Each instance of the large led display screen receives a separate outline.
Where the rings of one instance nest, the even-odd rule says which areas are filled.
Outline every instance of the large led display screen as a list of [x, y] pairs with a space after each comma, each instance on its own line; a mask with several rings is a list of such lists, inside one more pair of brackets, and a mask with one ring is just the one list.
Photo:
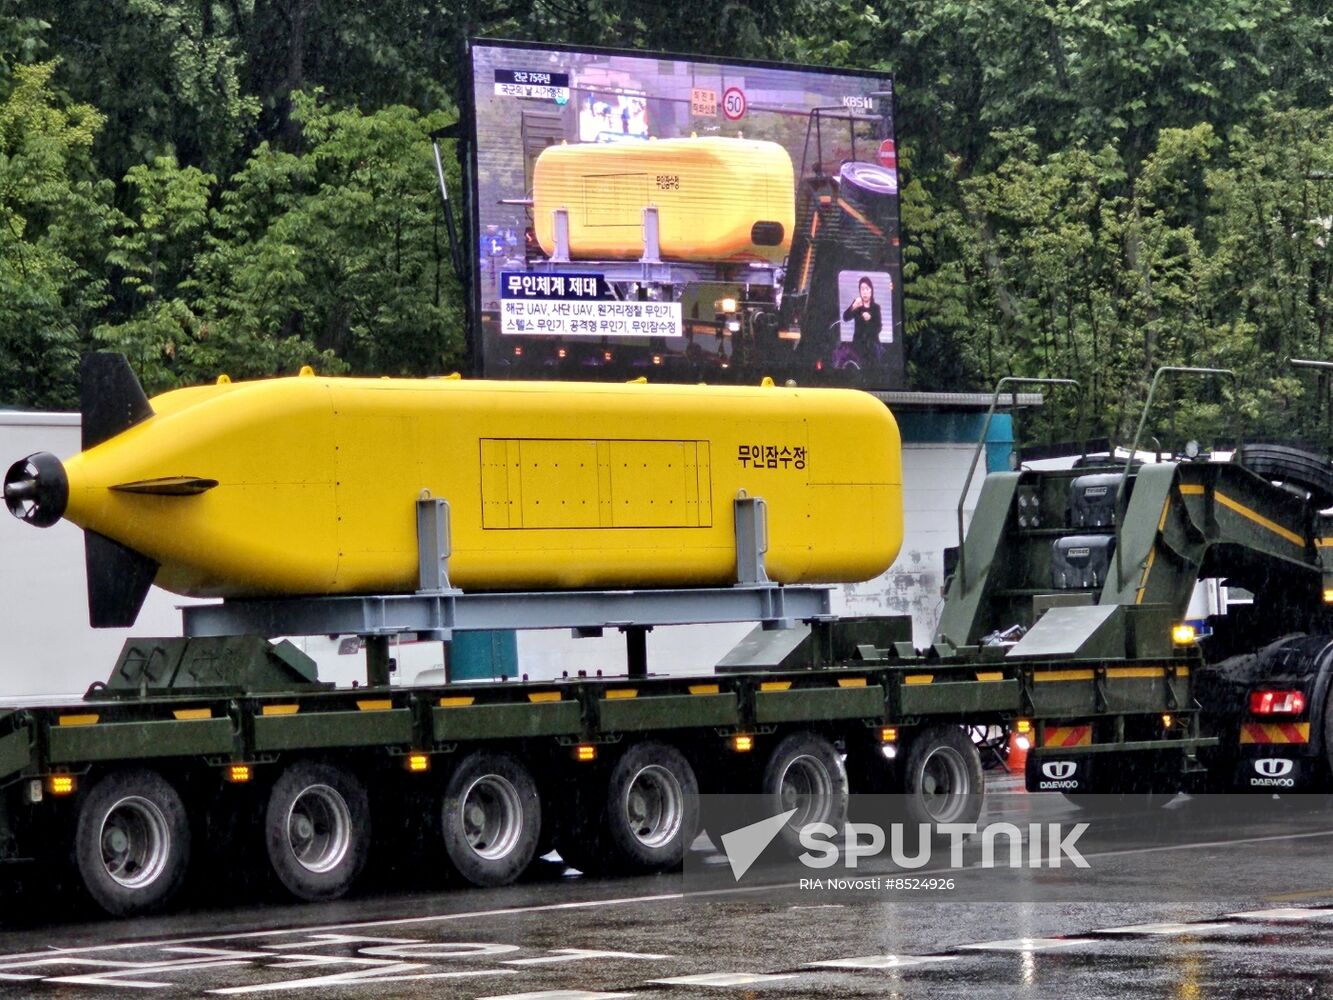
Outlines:
[[476, 40], [471, 44], [475, 279], [481, 370], [488, 378], [621, 379], [646, 376], [652, 381], [752, 383], [765, 376], [798, 384], [901, 388], [903, 365], [898, 182], [890, 76]]

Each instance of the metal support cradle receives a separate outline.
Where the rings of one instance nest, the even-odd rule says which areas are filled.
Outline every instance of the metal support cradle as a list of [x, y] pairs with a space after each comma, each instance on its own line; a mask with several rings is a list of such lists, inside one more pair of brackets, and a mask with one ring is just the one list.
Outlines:
[[645, 631], [657, 626], [754, 621], [770, 629], [791, 627], [795, 622], [828, 618], [831, 614], [830, 587], [811, 585], [786, 586], [769, 581], [763, 562], [768, 540], [764, 500], [741, 495], [734, 500], [737, 564], [735, 586], [670, 589], [466, 593], [452, 586], [448, 577], [451, 552], [448, 502], [423, 492], [416, 505], [420, 589], [410, 594], [227, 600], [223, 603], [182, 607], [184, 635], [192, 637], [254, 634], [269, 637], [296, 635], [359, 635], [365, 637], [408, 635], [423, 639], [450, 641], [454, 631], [547, 629], [569, 629], [591, 636], [608, 627], [625, 631], [635, 667], [646, 671], [646, 652], [637, 653]]

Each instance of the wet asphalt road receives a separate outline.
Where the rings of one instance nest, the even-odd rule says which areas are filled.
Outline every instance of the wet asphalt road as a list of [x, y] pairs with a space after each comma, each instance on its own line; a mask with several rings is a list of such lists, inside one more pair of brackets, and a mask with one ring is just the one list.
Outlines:
[[[1079, 845], [1090, 865], [1088, 872], [925, 870], [918, 876], [953, 876], [954, 890], [892, 889], [890, 866], [877, 860], [851, 874], [870, 877], [858, 890], [770, 888], [763, 871], [735, 886], [722, 864], [712, 890], [687, 876], [588, 880], [551, 865], [543, 877], [501, 890], [366, 888], [358, 897], [324, 905], [291, 906], [199, 897], [193, 908], [165, 917], [114, 922], [69, 917], [38, 888], [17, 899], [6, 891], [0, 917], [0, 997], [104, 997], [149, 989], [154, 996], [441, 997], [538, 997], [556, 1000], [603, 997], [1061, 997], [1300, 998], [1333, 996], [1333, 811], [1324, 803], [1284, 804], [1255, 796], [1237, 809], [1202, 809], [1182, 798], [1163, 811], [1126, 814], [1094, 826]], [[994, 786], [987, 816], [1023, 825], [1036, 820], [1074, 822], [1080, 815], [1057, 796], [1027, 796]], [[979, 852], [969, 844], [963, 863], [974, 866]], [[32, 902], [48, 902], [47, 912], [34, 914]]]

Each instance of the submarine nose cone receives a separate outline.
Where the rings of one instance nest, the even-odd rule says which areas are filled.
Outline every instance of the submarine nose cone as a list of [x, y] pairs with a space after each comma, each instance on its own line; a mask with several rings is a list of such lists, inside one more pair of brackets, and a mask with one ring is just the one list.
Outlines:
[[58, 523], [66, 510], [69, 493], [68, 477], [60, 460], [50, 453], [39, 451], [11, 465], [4, 478], [4, 500], [11, 514], [21, 520], [38, 527], [48, 527]]

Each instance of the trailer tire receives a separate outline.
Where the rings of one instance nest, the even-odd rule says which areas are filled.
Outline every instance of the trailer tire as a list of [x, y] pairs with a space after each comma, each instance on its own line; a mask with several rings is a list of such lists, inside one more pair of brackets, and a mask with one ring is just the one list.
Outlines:
[[1293, 484], [1308, 492], [1312, 503], [1321, 510], [1333, 505], [1333, 465], [1325, 456], [1290, 446], [1254, 443], [1242, 445], [1239, 457], [1240, 463], [1258, 475], [1271, 481]]
[[678, 749], [662, 742], [646, 741], [629, 747], [612, 768], [607, 790], [605, 817], [606, 844], [614, 870], [634, 874], [659, 872], [679, 868], [699, 829], [699, 789], [693, 769]]
[[806, 731], [791, 734], [783, 738], [769, 755], [762, 775], [760, 790], [765, 803], [763, 811], [766, 817], [796, 810], [781, 831], [779, 841], [789, 851], [800, 850], [799, 830], [809, 823], [827, 823], [840, 832], [846, 823], [848, 804], [848, 778], [844, 762], [832, 743], [825, 737]]
[[537, 786], [528, 769], [509, 753], [477, 751], [464, 758], [448, 778], [440, 810], [442, 837], [448, 859], [463, 880], [480, 887], [495, 887], [510, 884], [522, 874], [535, 857], [541, 833], [542, 811]]
[[190, 828], [184, 804], [173, 786], [155, 771], [144, 769], [114, 771], [99, 781], [80, 805], [75, 834], [74, 855], [83, 883], [92, 899], [113, 917], [152, 912], [165, 906], [181, 888], [188, 868], [191, 842]]
[[270, 790], [264, 823], [266, 845], [270, 864], [280, 883], [296, 898], [308, 901], [332, 900], [345, 895], [365, 865], [370, 839], [370, 815], [367, 795], [361, 781], [343, 769], [329, 764], [304, 761], [289, 765]]
[[902, 776], [905, 812], [909, 822], [928, 825], [976, 823], [984, 803], [984, 783], [980, 758], [975, 746], [960, 726], [943, 724], [924, 728], [912, 738], [904, 757]]

